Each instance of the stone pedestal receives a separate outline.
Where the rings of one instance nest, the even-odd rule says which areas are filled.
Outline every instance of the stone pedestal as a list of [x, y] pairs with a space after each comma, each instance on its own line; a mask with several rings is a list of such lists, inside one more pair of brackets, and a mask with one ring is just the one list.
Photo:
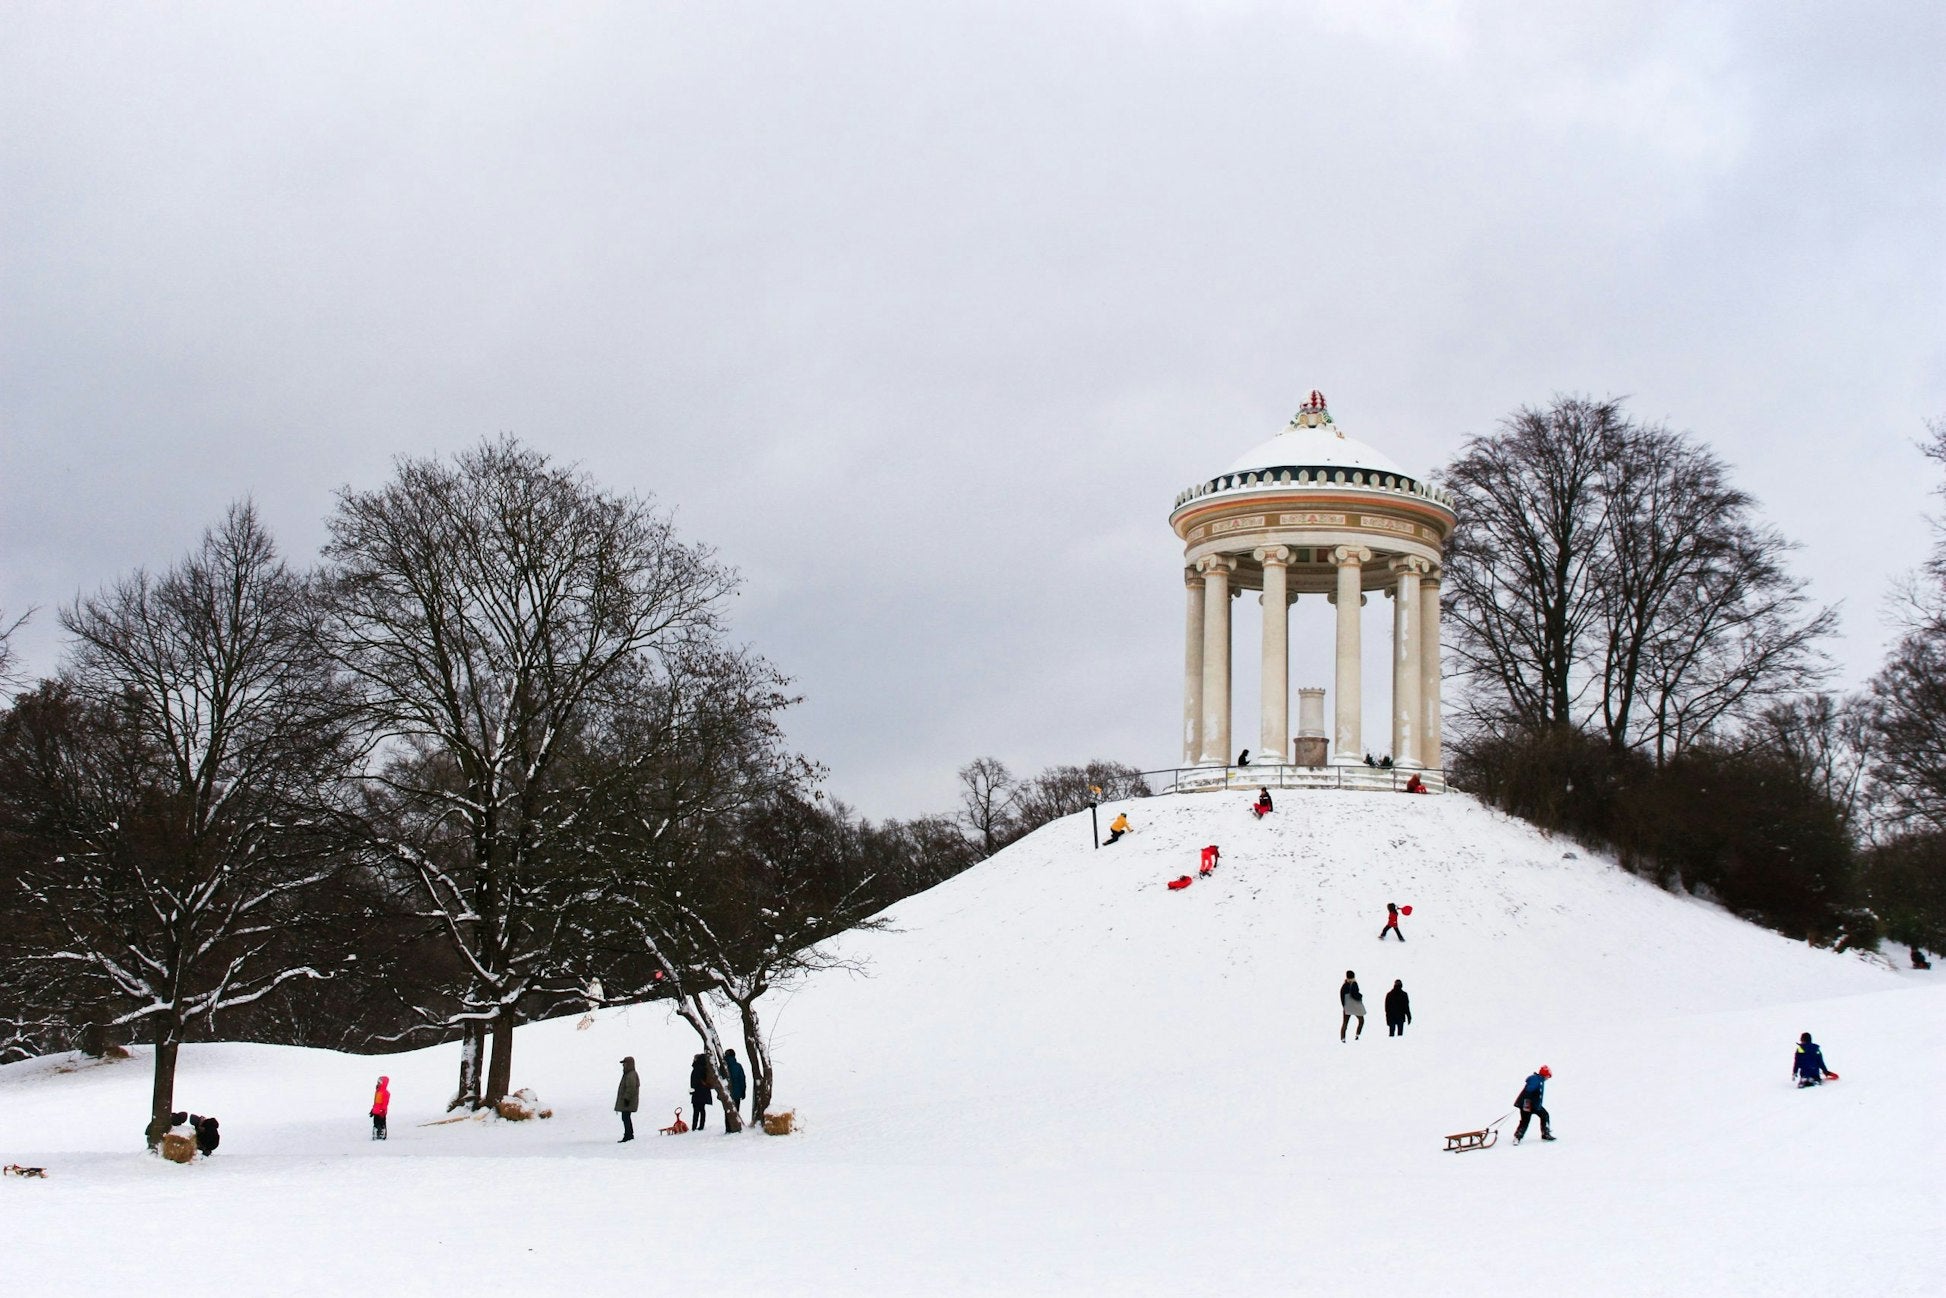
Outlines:
[[1325, 690], [1320, 687], [1307, 687], [1299, 689], [1299, 731], [1295, 742], [1294, 761], [1296, 765], [1315, 767], [1327, 765], [1328, 756], [1328, 738], [1324, 721]]

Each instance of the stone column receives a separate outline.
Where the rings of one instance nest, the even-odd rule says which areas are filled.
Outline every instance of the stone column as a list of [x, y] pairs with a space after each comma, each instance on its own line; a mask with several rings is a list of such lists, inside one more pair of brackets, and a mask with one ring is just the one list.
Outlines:
[[1439, 573], [1427, 574], [1420, 582], [1421, 615], [1420, 620], [1420, 754], [1422, 763], [1426, 768], [1443, 769], [1441, 726], [1441, 691], [1440, 592]]
[[1227, 556], [1207, 556], [1196, 565], [1204, 581], [1204, 611], [1201, 752], [1200, 764], [1223, 766], [1231, 760], [1231, 639], [1230, 576], [1237, 562]]
[[1205, 588], [1202, 576], [1193, 570], [1184, 570], [1187, 595], [1183, 716], [1183, 765], [1194, 765], [1200, 760], [1203, 699], [1203, 651], [1205, 612]]
[[1372, 557], [1370, 549], [1362, 546], [1339, 546], [1331, 552], [1337, 568], [1337, 588], [1333, 600], [1336, 606], [1335, 689], [1335, 721], [1333, 751], [1330, 758], [1332, 765], [1355, 765], [1363, 761], [1362, 724], [1360, 610], [1363, 602], [1361, 565]]
[[1263, 565], [1262, 615], [1263, 619], [1260, 694], [1261, 712], [1259, 759], [1287, 765], [1292, 759], [1289, 743], [1288, 681], [1289, 677], [1287, 566], [1294, 552], [1282, 545], [1256, 549], [1253, 556]]
[[1421, 614], [1420, 576], [1429, 567], [1422, 558], [1406, 557], [1394, 560], [1390, 565], [1395, 577], [1395, 620], [1393, 653], [1394, 696], [1392, 700], [1392, 754], [1395, 767], [1416, 768], [1421, 766], [1421, 677], [1419, 625]]

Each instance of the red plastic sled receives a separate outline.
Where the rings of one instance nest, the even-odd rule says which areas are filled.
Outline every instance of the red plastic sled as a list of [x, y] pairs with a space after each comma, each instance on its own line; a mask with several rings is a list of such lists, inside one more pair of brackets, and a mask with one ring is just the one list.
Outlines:
[[1185, 875], [1171, 881], [1167, 884], [1168, 890], [1182, 890], [1188, 888], [1193, 883], [1193, 879], [1189, 875]]
[[1409, 916], [1412, 914], [1412, 906], [1408, 905], [1400, 907], [1400, 915]]

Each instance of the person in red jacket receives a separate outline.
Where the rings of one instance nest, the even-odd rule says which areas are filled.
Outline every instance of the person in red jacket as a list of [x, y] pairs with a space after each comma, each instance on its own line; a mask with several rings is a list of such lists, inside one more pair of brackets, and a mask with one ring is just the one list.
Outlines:
[[370, 1113], [372, 1120], [372, 1140], [387, 1140], [387, 1118], [391, 1096], [389, 1090], [389, 1077], [381, 1076], [378, 1080]]

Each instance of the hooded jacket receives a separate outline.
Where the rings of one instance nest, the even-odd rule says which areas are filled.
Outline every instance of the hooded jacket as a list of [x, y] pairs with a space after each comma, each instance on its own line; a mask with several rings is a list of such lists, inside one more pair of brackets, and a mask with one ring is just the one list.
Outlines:
[[389, 1090], [389, 1077], [382, 1076], [378, 1081], [375, 1089], [373, 1101], [370, 1111], [370, 1116], [379, 1117], [388, 1115], [391, 1096]]
[[746, 1074], [739, 1060], [732, 1054], [726, 1054], [725, 1060], [729, 1093], [733, 1101], [741, 1101], [746, 1093]]
[[618, 1088], [614, 1107], [614, 1111], [624, 1113], [638, 1112], [640, 1084], [633, 1057], [623, 1059], [623, 1071]]

